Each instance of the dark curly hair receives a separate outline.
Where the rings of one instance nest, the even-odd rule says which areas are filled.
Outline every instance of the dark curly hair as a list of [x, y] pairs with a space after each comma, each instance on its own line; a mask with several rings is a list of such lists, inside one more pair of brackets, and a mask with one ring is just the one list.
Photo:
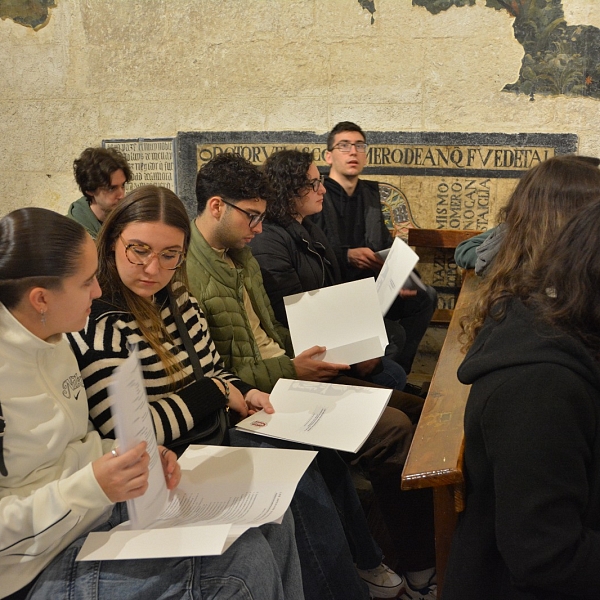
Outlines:
[[266, 219], [282, 225], [286, 225], [294, 220], [296, 213], [296, 200], [309, 185], [307, 173], [309, 168], [313, 161], [312, 153], [296, 150], [281, 150], [272, 154], [264, 163], [263, 170], [268, 179], [274, 194], [273, 200], [268, 206], [266, 212]]
[[266, 178], [259, 168], [241, 156], [233, 153], [223, 153], [215, 157], [202, 166], [197, 175], [196, 184], [196, 194], [198, 215], [203, 212], [210, 197], [218, 196], [237, 203], [242, 200], [261, 199], [269, 203], [272, 197], [272, 191]]
[[121, 152], [114, 148], [91, 147], [84, 150], [78, 159], [74, 160], [73, 167], [75, 179], [84, 196], [89, 196], [88, 192], [93, 192], [99, 188], [107, 188], [111, 186], [111, 177], [113, 173], [119, 169], [123, 171], [127, 182], [131, 181], [132, 174], [126, 158]]

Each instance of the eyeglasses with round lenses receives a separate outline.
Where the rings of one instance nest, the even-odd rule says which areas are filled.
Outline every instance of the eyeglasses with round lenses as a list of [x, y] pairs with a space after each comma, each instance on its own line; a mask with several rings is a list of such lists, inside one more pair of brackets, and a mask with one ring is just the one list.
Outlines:
[[245, 210], [233, 203], [221, 198], [222, 202], [227, 205], [237, 210], [246, 215], [249, 219], [249, 227], [253, 228], [262, 223], [265, 218], [266, 214], [265, 212], [258, 214], [251, 213]]
[[122, 238], [120, 238], [125, 248], [125, 253], [126, 257], [131, 264], [138, 265], [147, 265], [155, 255], [157, 257], [160, 267], [166, 270], [176, 270], [183, 262], [186, 256], [183, 252], [175, 250], [166, 250], [159, 252], [155, 252], [148, 246], [144, 244], [134, 243], [127, 244]]
[[307, 185], [311, 187], [314, 192], [318, 192], [320, 188], [321, 185], [324, 184], [324, 176], [322, 175], [318, 178], [316, 178], [309, 180]]
[[334, 145], [332, 149], [338, 149], [340, 152], [347, 153], [351, 151], [351, 147], [354, 146], [356, 150], [356, 152], [361, 153], [365, 153], [369, 145], [365, 142], [358, 142], [354, 143], [348, 142], [339, 142], [338, 144]]

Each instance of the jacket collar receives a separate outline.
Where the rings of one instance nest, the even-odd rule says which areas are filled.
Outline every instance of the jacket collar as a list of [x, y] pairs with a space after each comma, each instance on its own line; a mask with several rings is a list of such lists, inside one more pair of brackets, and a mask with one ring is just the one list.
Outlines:
[[[205, 270], [214, 278], [234, 288], [237, 277], [236, 270], [230, 268], [229, 264], [212, 248], [198, 229], [194, 220], [191, 221], [191, 237], [189, 251], [190, 256], [200, 263]], [[227, 254], [238, 267], [245, 268], [253, 254], [249, 248], [245, 247], [241, 249], [228, 249]]]
[[10, 352], [12, 356], [16, 356], [22, 359], [30, 359], [38, 352], [52, 350], [64, 339], [64, 335], [59, 336], [55, 343], [47, 342], [36, 336], [23, 326], [10, 312], [4, 305], [0, 303], [0, 345], [5, 346]]

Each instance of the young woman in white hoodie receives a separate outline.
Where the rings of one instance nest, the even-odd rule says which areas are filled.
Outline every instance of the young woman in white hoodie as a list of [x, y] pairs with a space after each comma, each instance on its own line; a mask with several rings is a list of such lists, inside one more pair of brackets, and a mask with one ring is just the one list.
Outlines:
[[[111, 598], [205, 598], [303, 599], [302, 586], [291, 517], [287, 514], [282, 526], [271, 525], [249, 530], [221, 556], [167, 559], [91, 562], [74, 561], [88, 531], [108, 530], [127, 518], [124, 501], [143, 495], [147, 487], [149, 457], [143, 443], [122, 454], [112, 440], [103, 440], [89, 423], [87, 399], [80, 372], [64, 333], [83, 329], [93, 300], [102, 293], [96, 279], [97, 255], [93, 240], [79, 224], [41, 207], [15, 210], [0, 221], [0, 598]], [[181, 476], [174, 452], [159, 448], [168, 488], [175, 488]]]

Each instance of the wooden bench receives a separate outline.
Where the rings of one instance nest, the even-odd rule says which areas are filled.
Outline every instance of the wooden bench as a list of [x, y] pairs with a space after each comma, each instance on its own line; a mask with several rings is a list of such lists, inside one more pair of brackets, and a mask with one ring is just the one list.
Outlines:
[[464, 437], [463, 421], [465, 407], [470, 388], [458, 381], [456, 372], [464, 357], [459, 339], [461, 332], [460, 321], [472, 304], [479, 282], [473, 271], [466, 271], [462, 286], [424, 405], [423, 412], [416, 430], [402, 476], [402, 489], [433, 488], [438, 592], [440, 598], [450, 545], [458, 514], [464, 507], [463, 451]]
[[[425, 248], [454, 250], [462, 242], [482, 232], [481, 231], [465, 230], [433, 229], [410, 228], [408, 231], [408, 237], [407, 241], [408, 245], [417, 248]], [[437, 308], [432, 318], [432, 323], [439, 324], [447, 324], [451, 321], [453, 310], [444, 308]]]

